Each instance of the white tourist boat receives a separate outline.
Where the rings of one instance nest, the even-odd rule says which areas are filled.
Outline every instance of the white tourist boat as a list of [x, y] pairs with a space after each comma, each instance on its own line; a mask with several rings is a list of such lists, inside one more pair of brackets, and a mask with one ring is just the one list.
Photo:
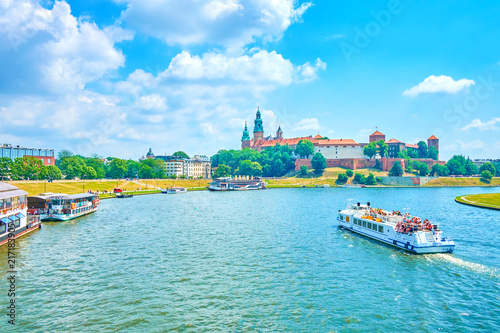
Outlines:
[[233, 179], [230, 177], [224, 177], [220, 178], [215, 178], [209, 185], [208, 189], [211, 191], [234, 191], [257, 190], [266, 189], [266, 183], [259, 177], [252, 179]]
[[28, 197], [28, 207], [31, 213], [40, 215], [41, 221], [66, 221], [95, 212], [100, 204], [99, 195], [94, 193], [83, 193], [70, 195], [62, 193], [43, 193], [37, 196], [32, 196]]
[[187, 193], [187, 189], [183, 187], [170, 187], [172, 188], [163, 189], [162, 188], [161, 193], [166, 194], [174, 194]]
[[6, 183], [0, 182], [0, 246], [8, 243], [11, 239], [20, 237], [42, 227], [39, 216], [30, 214], [27, 207], [27, 195], [28, 193], [12, 185]]
[[438, 253], [449, 253], [453, 252], [455, 245], [454, 241], [450, 238], [444, 236], [438, 225], [430, 222], [427, 219], [423, 221], [418, 217], [413, 216], [396, 211], [391, 212], [380, 209], [370, 207], [370, 203], [363, 205], [358, 202], [356, 205], [348, 205], [345, 210], [339, 210], [337, 219], [341, 227], [345, 229], [368, 237], [389, 245], [417, 254]]

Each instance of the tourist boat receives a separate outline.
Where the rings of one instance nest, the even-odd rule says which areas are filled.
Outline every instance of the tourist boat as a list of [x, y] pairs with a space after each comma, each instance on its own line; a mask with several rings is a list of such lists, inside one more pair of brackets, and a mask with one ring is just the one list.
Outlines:
[[161, 193], [166, 194], [175, 194], [186, 193], [187, 191], [187, 189], [183, 187], [170, 187], [172, 188], [163, 189], [162, 188]]
[[254, 179], [246, 180], [238, 179], [234, 180], [230, 177], [224, 177], [222, 178], [217, 178], [212, 181], [209, 185], [208, 189], [212, 191], [230, 191], [257, 190], [266, 189], [266, 185], [264, 181], [259, 177]]
[[41, 223], [38, 215], [32, 215], [28, 213], [27, 202], [27, 195], [28, 193], [12, 185], [6, 183], [0, 182], [0, 246], [8, 243], [9, 239], [17, 238], [40, 228], [41, 228]]
[[391, 212], [380, 209], [370, 207], [370, 203], [363, 205], [358, 202], [356, 205], [348, 205], [345, 210], [339, 210], [337, 219], [341, 227], [345, 229], [368, 237], [389, 245], [417, 254], [438, 253], [449, 253], [453, 252], [455, 245], [454, 241], [450, 238], [444, 236], [438, 225], [427, 220], [421, 221], [421, 218], [398, 212]]
[[119, 193], [118, 193], [115, 195], [117, 199], [118, 198], [129, 198], [133, 197], [133, 194], [128, 194], [121, 192]]
[[42, 221], [66, 221], [92, 213], [97, 211], [100, 202], [98, 194], [92, 193], [84, 193], [69, 195], [62, 193], [43, 193], [37, 196], [32, 196], [28, 197], [28, 208], [35, 214], [39, 214]]

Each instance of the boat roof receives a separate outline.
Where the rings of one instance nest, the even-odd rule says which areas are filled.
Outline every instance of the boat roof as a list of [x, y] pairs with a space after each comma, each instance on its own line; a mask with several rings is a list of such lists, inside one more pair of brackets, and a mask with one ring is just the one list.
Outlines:
[[32, 196], [29, 198], [37, 198], [41, 199], [46, 200], [57, 197], [57, 198], [74, 200], [78, 199], [94, 197], [96, 196], [96, 194], [90, 193], [85, 193], [73, 194], [69, 195], [64, 193], [43, 193], [36, 196]]
[[17, 187], [7, 183], [1, 182], [0, 183], [0, 200], [15, 197], [23, 196], [28, 194], [27, 192], [18, 188]]

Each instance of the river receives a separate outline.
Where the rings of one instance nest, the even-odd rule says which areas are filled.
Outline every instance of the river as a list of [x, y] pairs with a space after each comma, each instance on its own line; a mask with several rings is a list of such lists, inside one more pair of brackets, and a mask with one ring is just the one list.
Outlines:
[[[500, 235], [500, 212], [456, 204], [453, 199], [460, 194], [499, 192], [493, 188], [356, 188], [271, 189], [262, 191], [216, 193], [204, 191], [175, 195], [149, 195], [123, 199], [103, 200], [97, 213], [68, 222], [43, 224], [42, 229], [17, 240], [16, 331], [65, 332], [163, 332], [167, 331], [200, 332], [229, 331], [308, 332], [356, 331], [361, 332], [443, 332], [500, 331], [500, 254], [498, 250]], [[390, 210], [409, 208], [411, 213], [439, 223], [446, 236], [450, 236], [457, 242], [454, 254], [412, 255], [339, 229], [336, 222], [336, 210], [345, 208], [348, 198]], [[13, 329], [7, 323], [7, 250], [5, 246], [0, 249], [1, 303], [0, 331], [5, 332]]]

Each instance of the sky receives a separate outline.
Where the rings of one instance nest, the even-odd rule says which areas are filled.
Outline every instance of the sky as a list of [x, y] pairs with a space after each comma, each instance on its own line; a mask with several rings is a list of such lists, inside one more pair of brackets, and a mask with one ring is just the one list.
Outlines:
[[239, 149], [245, 120], [252, 132], [257, 106], [261, 110], [266, 135], [272, 135], [280, 125], [286, 138], [320, 134], [333, 139], [348, 138], [364, 143], [376, 128], [390, 138], [413, 144], [435, 134], [440, 140], [440, 158], [446, 160], [455, 154], [478, 158], [500, 158], [500, 4], [493, 1], [448, 1], [256, 0], [102, 0], [74, 1], [0, 0], [0, 142], [38, 148], [67, 149], [76, 154], [138, 159], [151, 147], [157, 156], [181, 150], [189, 154], [212, 155], [221, 149]]

